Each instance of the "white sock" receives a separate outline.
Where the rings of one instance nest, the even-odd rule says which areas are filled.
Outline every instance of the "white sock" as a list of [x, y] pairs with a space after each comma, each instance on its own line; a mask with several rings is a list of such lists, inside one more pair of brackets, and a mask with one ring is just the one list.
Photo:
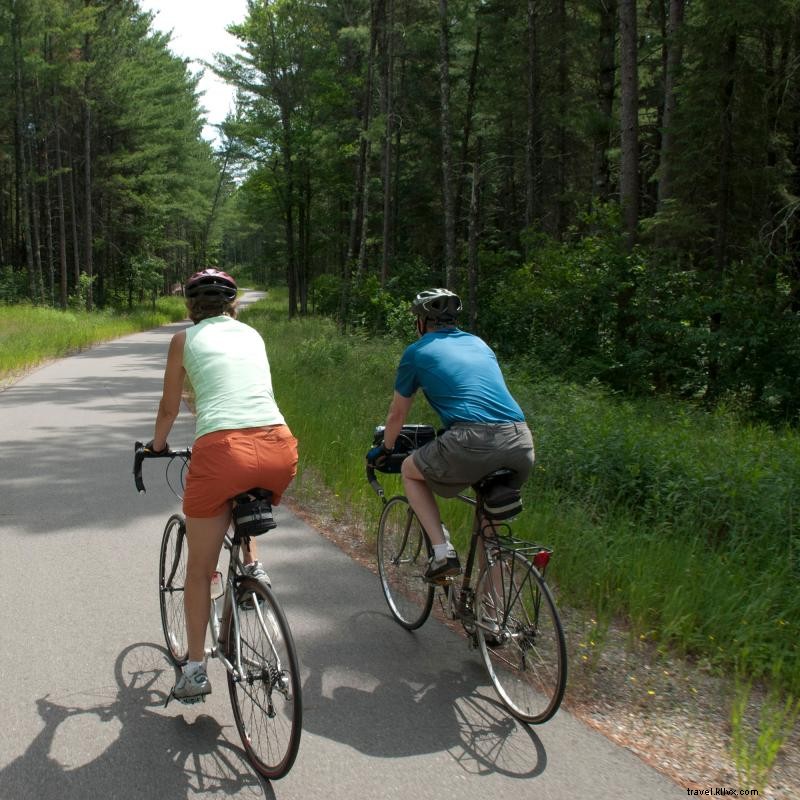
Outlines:
[[183, 671], [185, 675], [189, 676], [193, 674], [205, 665], [203, 661], [188, 661], [183, 667]]
[[445, 542], [441, 544], [437, 544], [433, 545], [434, 559], [436, 561], [440, 561], [445, 560], [448, 556], [448, 551], [450, 546]]
[[445, 540], [448, 548], [447, 553], [447, 558], [452, 558], [457, 557], [457, 553], [451, 542], [450, 536], [449, 532], [443, 524], [442, 528]]

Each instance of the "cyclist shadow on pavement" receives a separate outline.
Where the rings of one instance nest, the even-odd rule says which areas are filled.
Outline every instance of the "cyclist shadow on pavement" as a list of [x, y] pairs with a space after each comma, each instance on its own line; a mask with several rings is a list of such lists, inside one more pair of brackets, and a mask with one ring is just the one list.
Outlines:
[[303, 673], [304, 730], [344, 743], [367, 755], [395, 758], [447, 751], [465, 772], [478, 775], [493, 773], [528, 779], [541, 773], [547, 764], [544, 747], [531, 729], [511, 718], [505, 708], [491, 696], [492, 690], [483, 686], [486, 676], [481, 664], [472, 657], [465, 641], [448, 643], [463, 647], [464, 656], [455, 665], [452, 651], [442, 660], [440, 647], [430, 648], [431, 634], [406, 632], [381, 613], [366, 611], [357, 613], [316, 648], [304, 639], [301, 657]]
[[55, 699], [45, 696], [36, 701], [43, 726], [25, 752], [0, 771], [0, 798], [36, 797], [45, 800], [84, 800], [88, 797], [110, 797], [149, 800], [155, 797], [174, 798], [205, 792], [275, 800], [271, 785], [254, 773], [240, 747], [228, 740], [221, 725], [209, 715], [199, 714], [191, 721], [162, 710], [175, 673], [163, 648], [146, 642], [125, 647], [115, 663], [116, 689], [105, 686], [92, 692]]

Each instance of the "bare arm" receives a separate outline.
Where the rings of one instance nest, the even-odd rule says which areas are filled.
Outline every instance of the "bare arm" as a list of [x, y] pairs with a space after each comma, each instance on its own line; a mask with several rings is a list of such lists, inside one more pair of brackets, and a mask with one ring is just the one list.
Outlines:
[[163, 450], [167, 443], [167, 438], [174, 422], [179, 412], [185, 373], [183, 365], [183, 352], [186, 332], [182, 331], [174, 335], [170, 343], [164, 375], [163, 389], [156, 420], [153, 441], [153, 447], [155, 451]]
[[384, 446], [388, 449], [393, 449], [396, 441], [397, 436], [405, 421], [414, 399], [414, 394], [410, 397], [404, 397], [395, 390], [387, 416], [384, 435]]

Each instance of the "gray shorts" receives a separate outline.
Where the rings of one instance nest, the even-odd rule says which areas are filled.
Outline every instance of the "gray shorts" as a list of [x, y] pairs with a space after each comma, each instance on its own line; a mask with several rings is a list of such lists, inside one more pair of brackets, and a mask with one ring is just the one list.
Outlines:
[[516, 473], [508, 482], [515, 488], [520, 488], [527, 479], [534, 464], [534, 449], [532, 436], [527, 424], [519, 422], [497, 424], [483, 424], [457, 423], [435, 439], [412, 453], [414, 462], [434, 492], [442, 497], [453, 497], [491, 472], [501, 468], [513, 469]]

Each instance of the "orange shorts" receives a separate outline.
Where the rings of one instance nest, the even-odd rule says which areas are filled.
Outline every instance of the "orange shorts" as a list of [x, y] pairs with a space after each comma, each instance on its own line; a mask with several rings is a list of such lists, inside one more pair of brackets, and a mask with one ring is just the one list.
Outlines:
[[284, 491], [295, 476], [298, 457], [296, 440], [285, 424], [265, 427], [217, 431], [201, 436], [194, 444], [184, 493], [183, 508], [185, 516], [204, 518], [218, 516], [230, 507], [230, 501], [236, 495], [256, 487], [270, 490], [273, 494], [273, 506], [278, 504]]

